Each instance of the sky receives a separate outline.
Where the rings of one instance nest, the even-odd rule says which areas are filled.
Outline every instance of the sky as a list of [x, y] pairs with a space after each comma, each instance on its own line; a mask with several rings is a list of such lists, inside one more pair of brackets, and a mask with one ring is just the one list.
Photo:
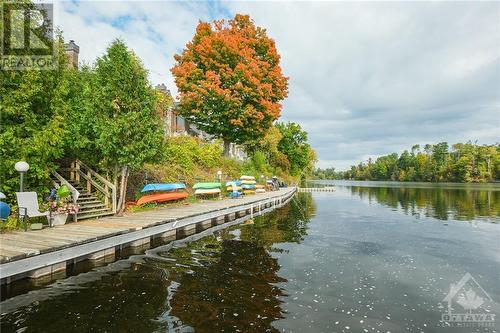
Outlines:
[[500, 142], [500, 2], [305, 2], [294, 1], [254, 2], [236, 1], [232, 2], [118, 1], [62, 1], [55, 4], [55, 22], [62, 30], [66, 41], [73, 40], [80, 46], [80, 61], [91, 64], [102, 54], [113, 39], [121, 37], [143, 61], [153, 84], [164, 83], [173, 93], [177, 92], [170, 70], [174, 63], [173, 55], [180, 52], [191, 38], [199, 21], [233, 17], [236, 13], [249, 14], [256, 24], [267, 29], [268, 35], [276, 41], [284, 72], [289, 78], [289, 97], [284, 101], [281, 120], [298, 122], [309, 134], [309, 139], [318, 156], [318, 166], [344, 170], [353, 164], [393, 152], [400, 152], [416, 144], [475, 141], [482, 145]]

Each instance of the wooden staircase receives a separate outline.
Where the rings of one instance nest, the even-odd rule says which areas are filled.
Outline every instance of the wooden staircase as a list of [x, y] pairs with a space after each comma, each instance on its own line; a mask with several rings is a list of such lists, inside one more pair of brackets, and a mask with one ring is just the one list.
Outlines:
[[73, 181], [68, 181], [80, 194], [76, 202], [80, 207], [80, 209], [77, 215], [78, 220], [94, 218], [98, 218], [104, 216], [113, 215], [114, 213], [111, 207], [107, 206], [104, 201], [99, 197], [99, 193], [95, 193], [89, 192], [81, 185]]
[[78, 220], [85, 219], [96, 219], [103, 216], [112, 215], [116, 213], [116, 197], [117, 193], [116, 188], [110, 181], [85, 165], [81, 160], [75, 160], [69, 168], [60, 168], [59, 172], [54, 172], [51, 177], [56, 188], [64, 184], [69, 188], [73, 201], [79, 205], [80, 209], [76, 217]]

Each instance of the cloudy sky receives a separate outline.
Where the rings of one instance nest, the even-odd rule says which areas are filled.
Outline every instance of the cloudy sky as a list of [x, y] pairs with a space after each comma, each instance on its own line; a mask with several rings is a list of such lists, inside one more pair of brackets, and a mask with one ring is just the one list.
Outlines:
[[308, 132], [312, 146], [317, 150], [320, 167], [334, 166], [340, 170], [367, 158], [408, 149], [415, 143], [457, 142], [471, 140], [480, 143], [494, 143], [500, 140], [500, 2], [414, 2], [357, 3], [337, 2], [297, 2], [293, 1], [259, 2], [230, 2], [118, 1], [86, 2], [66, 1], [56, 3], [56, 23], [63, 31], [66, 40], [74, 39], [80, 47], [80, 60], [91, 64], [114, 38], [121, 37], [142, 58], [154, 84], [164, 83], [176, 93], [174, 82], [169, 70], [173, 64], [173, 55], [179, 52], [192, 37], [197, 21], [232, 17], [236, 13], [247, 13], [276, 40], [285, 74], [290, 77], [290, 94], [284, 105], [282, 120], [299, 122]]

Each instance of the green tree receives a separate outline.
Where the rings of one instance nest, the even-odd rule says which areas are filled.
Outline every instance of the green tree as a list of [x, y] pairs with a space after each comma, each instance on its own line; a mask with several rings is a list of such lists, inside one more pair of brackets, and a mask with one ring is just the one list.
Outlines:
[[53, 70], [44, 70], [0, 71], [0, 94], [1, 98], [0, 109], [0, 156], [0, 190], [6, 194], [9, 200], [13, 200], [13, 192], [18, 189], [18, 174], [13, 167], [18, 160], [24, 160], [30, 164], [30, 169], [26, 176], [26, 189], [42, 191], [50, 185], [48, 181], [51, 170], [56, 168], [55, 161], [64, 155], [64, 139], [67, 134], [67, 124], [65, 120], [68, 109], [67, 101], [70, 84], [70, 76], [68, 70], [67, 61], [64, 51], [62, 39], [58, 38], [55, 44], [58, 56], [57, 67]]
[[423, 153], [418, 145], [414, 145], [411, 149], [411, 153], [405, 150], [400, 156], [395, 153], [379, 157], [374, 163], [369, 159], [368, 164], [360, 163], [344, 173], [343, 177], [348, 179], [367, 180], [373, 179], [378, 180], [425, 181], [489, 182], [499, 179], [500, 153], [500, 145], [478, 145], [470, 142], [453, 144], [451, 150], [446, 142], [442, 142], [435, 145], [425, 144]]
[[278, 145], [278, 149], [285, 155], [290, 163], [290, 172], [292, 176], [296, 176], [305, 172], [307, 173], [312, 172], [315, 161], [315, 155], [307, 141], [308, 141], [308, 136], [306, 132], [301, 129], [300, 125], [292, 122], [285, 123], [277, 123], [276, 126], [281, 133], [282, 137]]
[[148, 81], [147, 72], [135, 54], [129, 50], [123, 41], [115, 40], [108, 48], [105, 54], [96, 61], [94, 78], [92, 82], [93, 101], [91, 110], [86, 110], [94, 115], [93, 120], [84, 126], [90, 126], [95, 133], [95, 140], [91, 140], [86, 148], [89, 153], [91, 151], [99, 157], [101, 166], [107, 170], [111, 170], [116, 177], [119, 169], [121, 174], [118, 209], [120, 213], [124, 208], [128, 176], [130, 171], [139, 169], [147, 162], [152, 162], [160, 158], [163, 144], [163, 133], [161, 121], [156, 109], [156, 93]]

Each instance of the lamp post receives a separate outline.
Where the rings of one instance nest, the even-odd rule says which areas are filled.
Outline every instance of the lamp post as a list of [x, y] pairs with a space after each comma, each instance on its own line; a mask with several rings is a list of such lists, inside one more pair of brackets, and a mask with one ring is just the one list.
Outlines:
[[221, 181], [222, 177], [222, 171], [220, 170], [218, 171], [217, 172], [217, 176], [219, 180], [219, 183]]
[[24, 173], [26, 173], [29, 169], [29, 165], [27, 162], [23, 161], [18, 161], [20, 162], [15, 163], [15, 168], [20, 174], [20, 192], [23, 192], [23, 187]]

